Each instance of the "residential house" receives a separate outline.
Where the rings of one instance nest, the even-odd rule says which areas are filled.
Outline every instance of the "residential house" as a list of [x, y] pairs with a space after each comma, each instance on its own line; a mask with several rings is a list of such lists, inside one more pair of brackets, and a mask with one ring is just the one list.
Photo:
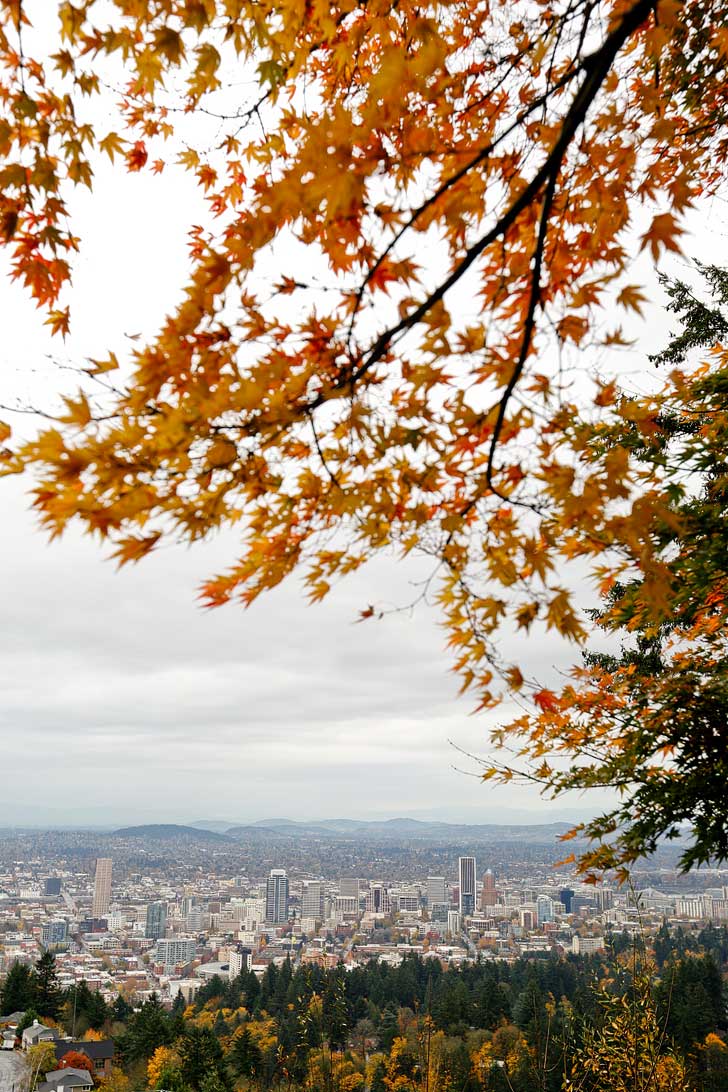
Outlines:
[[36, 1092], [90, 1092], [93, 1088], [93, 1079], [86, 1069], [68, 1068], [47, 1072], [45, 1081], [37, 1086]]
[[114, 1054], [114, 1042], [110, 1039], [97, 1041], [73, 1040], [69, 1038], [55, 1039], [54, 1046], [58, 1062], [70, 1051], [84, 1053], [94, 1065], [94, 1076], [98, 1079], [105, 1078], [110, 1075]]
[[25, 1029], [22, 1034], [22, 1048], [25, 1052], [31, 1047], [39, 1044], [40, 1042], [53, 1041], [57, 1033], [55, 1029], [49, 1028], [42, 1024], [36, 1019], [33, 1024]]

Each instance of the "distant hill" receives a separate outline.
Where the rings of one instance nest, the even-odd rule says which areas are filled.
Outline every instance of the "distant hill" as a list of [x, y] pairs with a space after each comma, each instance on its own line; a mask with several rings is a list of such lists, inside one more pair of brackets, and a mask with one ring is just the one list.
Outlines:
[[279, 829], [268, 828], [257, 824], [242, 824], [227, 828], [226, 833], [227, 837], [238, 840], [255, 841], [270, 841], [279, 840], [289, 837], [311, 837], [311, 831], [307, 828], [302, 831], [296, 830], [292, 832], [286, 827]]
[[423, 842], [441, 844], [491, 844], [496, 841], [531, 843], [551, 843], [572, 826], [566, 822], [541, 824], [459, 824], [401, 818], [385, 820], [363, 821], [344, 819], [323, 820], [307, 822], [284, 819], [270, 819], [228, 827], [226, 833], [230, 838], [263, 841], [282, 837], [298, 839], [311, 838], [336, 840], [358, 838], [375, 841], [392, 842]]
[[114, 837], [135, 838], [147, 838], [160, 840], [179, 839], [185, 839], [208, 842], [229, 843], [231, 839], [226, 835], [215, 831], [200, 829], [194, 827], [176, 824], [148, 824], [121, 828], [112, 832]]
[[232, 826], [245, 825], [242, 823], [233, 823], [229, 820], [197, 820], [186, 824], [189, 827], [221, 833], [225, 833]]

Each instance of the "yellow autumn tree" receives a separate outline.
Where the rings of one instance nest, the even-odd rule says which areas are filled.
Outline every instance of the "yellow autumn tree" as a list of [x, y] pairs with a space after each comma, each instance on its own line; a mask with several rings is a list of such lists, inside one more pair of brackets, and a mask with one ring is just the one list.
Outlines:
[[514, 1025], [504, 1024], [472, 1054], [472, 1071], [474, 1079], [483, 1092], [503, 1092], [504, 1089], [525, 1087], [538, 1085], [537, 1077], [536, 1052], [529, 1044], [521, 1030]]
[[147, 1082], [150, 1088], [154, 1089], [159, 1087], [164, 1070], [178, 1070], [182, 1061], [176, 1050], [167, 1046], [158, 1046], [147, 1062]]
[[31, 1092], [39, 1084], [44, 1082], [46, 1073], [52, 1071], [58, 1067], [54, 1044], [47, 1042], [42, 1042], [29, 1048], [25, 1054], [25, 1063], [29, 1085]]
[[364, 1088], [365, 1080], [364, 1074], [353, 1058], [341, 1052], [323, 1049], [313, 1050], [308, 1054], [307, 1069], [304, 1087], [312, 1092], [357, 1092]]
[[597, 998], [601, 1012], [598, 1025], [584, 1027], [582, 1042], [571, 1058], [570, 1069], [564, 1083], [564, 1092], [699, 1092], [690, 1080], [684, 1060], [672, 1049], [658, 1015], [651, 988], [656, 968], [648, 962], [641, 963], [635, 958], [632, 968], [632, 982], [624, 994], [610, 994], [600, 991]]
[[[118, 1066], [112, 1066], [109, 1074], [95, 1083], [97, 1092], [132, 1092], [132, 1082], [130, 1077]], [[155, 1088], [159, 1086], [155, 1083], [150, 1086]]]

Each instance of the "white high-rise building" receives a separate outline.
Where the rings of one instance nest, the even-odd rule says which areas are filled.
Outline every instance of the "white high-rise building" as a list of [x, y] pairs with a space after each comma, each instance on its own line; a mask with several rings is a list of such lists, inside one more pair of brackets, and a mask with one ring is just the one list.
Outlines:
[[460, 857], [458, 863], [459, 893], [459, 909], [462, 917], [471, 916], [475, 913], [476, 882], [476, 857]]
[[342, 898], [353, 898], [357, 900], [357, 906], [360, 896], [360, 880], [357, 878], [341, 878], [339, 885], [339, 892]]
[[441, 876], [427, 876], [427, 905], [430, 910], [434, 904], [442, 904], [446, 902], [446, 886], [445, 877]]
[[324, 884], [320, 881], [308, 881], [303, 884], [301, 903], [301, 918], [313, 918], [320, 921], [324, 919]]
[[165, 968], [171, 968], [179, 964], [189, 963], [195, 956], [198, 944], [194, 938], [187, 938], [179, 937], [175, 938], [160, 939], [156, 942], [155, 951], [157, 962], [164, 964]]
[[289, 885], [286, 871], [282, 869], [272, 869], [266, 884], [266, 922], [273, 924], [281, 924], [288, 921]]
[[575, 934], [572, 939], [572, 950], [574, 954], [592, 954], [596, 952], [603, 951], [605, 947], [604, 937], [600, 936], [582, 936]]
[[112, 858], [99, 858], [96, 862], [94, 889], [92, 905], [92, 918], [97, 919], [106, 917], [109, 909], [111, 894], [112, 870]]
[[234, 950], [230, 952], [229, 961], [229, 973], [231, 979], [236, 977], [244, 970], [249, 971], [252, 965], [252, 954], [250, 950], [239, 945]]

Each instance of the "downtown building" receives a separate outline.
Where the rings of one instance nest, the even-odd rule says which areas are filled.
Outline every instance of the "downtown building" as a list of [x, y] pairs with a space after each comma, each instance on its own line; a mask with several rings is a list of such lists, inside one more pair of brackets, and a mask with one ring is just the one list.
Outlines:
[[195, 958], [197, 947], [197, 940], [193, 938], [178, 937], [158, 940], [155, 947], [155, 956], [157, 962], [164, 965], [166, 974], [177, 966], [187, 964]]
[[459, 902], [459, 911], [462, 918], [473, 915], [475, 911], [476, 899], [476, 858], [471, 856], [458, 858]]
[[289, 883], [285, 869], [272, 869], [266, 883], [266, 902], [265, 921], [270, 924], [282, 924], [288, 922], [289, 894]]
[[93, 898], [92, 903], [92, 918], [98, 920], [106, 917], [110, 906], [112, 877], [112, 858], [98, 858], [96, 863]]
[[166, 903], [159, 901], [151, 903], [147, 907], [146, 914], [145, 937], [156, 941], [160, 939], [164, 938], [166, 932], [167, 912]]
[[372, 914], [387, 915], [391, 913], [392, 906], [388, 889], [382, 883], [377, 882], [370, 884], [370, 889], [366, 897], [366, 912]]
[[320, 881], [305, 881], [302, 888], [301, 905], [301, 918], [308, 918], [320, 921], [324, 920], [324, 884]]
[[428, 876], [426, 884], [426, 899], [428, 909], [432, 909], [436, 905], [440, 906], [446, 903], [446, 882], [444, 876]]
[[496, 888], [495, 877], [491, 869], [487, 869], [483, 876], [480, 898], [480, 910], [485, 913], [487, 909], [495, 905], [497, 901], [497, 892]]

